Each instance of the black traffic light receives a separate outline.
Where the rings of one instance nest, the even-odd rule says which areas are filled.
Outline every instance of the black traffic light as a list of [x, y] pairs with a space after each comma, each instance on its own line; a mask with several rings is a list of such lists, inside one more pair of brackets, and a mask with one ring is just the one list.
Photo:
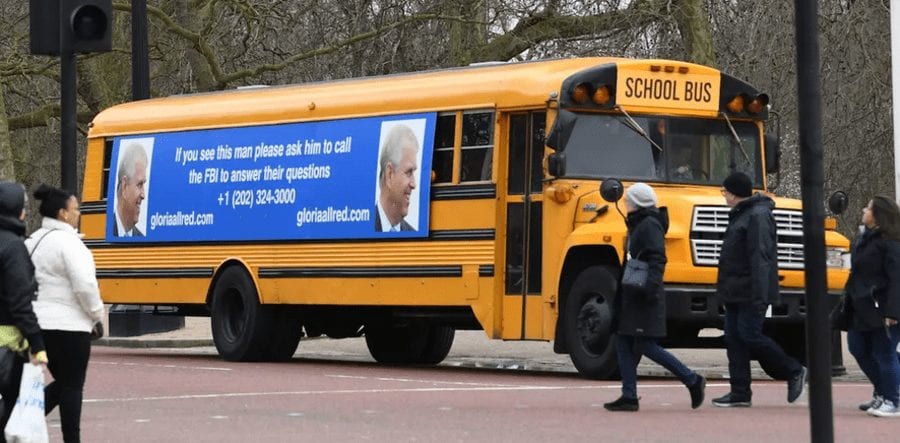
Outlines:
[[32, 54], [58, 55], [64, 53], [111, 52], [111, 41], [112, 9], [111, 0], [30, 0], [30, 34]]

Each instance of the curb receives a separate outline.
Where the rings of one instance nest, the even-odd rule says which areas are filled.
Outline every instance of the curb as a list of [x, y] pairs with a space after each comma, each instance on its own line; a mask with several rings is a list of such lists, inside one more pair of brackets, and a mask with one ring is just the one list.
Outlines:
[[137, 339], [135, 338], [103, 337], [91, 343], [96, 346], [102, 346], [132, 348], [179, 348], [202, 347], [214, 346], [213, 339]]

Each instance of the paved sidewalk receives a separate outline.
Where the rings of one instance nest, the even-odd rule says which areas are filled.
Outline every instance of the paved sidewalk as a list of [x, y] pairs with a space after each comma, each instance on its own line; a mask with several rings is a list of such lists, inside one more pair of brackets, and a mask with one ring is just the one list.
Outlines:
[[[454, 344], [448, 356], [440, 365], [445, 366], [571, 373], [577, 373], [568, 356], [552, 353], [552, 343], [540, 341], [513, 341], [491, 340], [482, 331], [457, 331]], [[140, 348], [195, 348], [198, 353], [216, 354], [212, 338], [209, 317], [185, 317], [185, 327], [174, 331], [131, 337], [105, 337], [95, 342], [95, 345]], [[373, 362], [363, 338], [335, 339], [321, 337], [301, 340], [296, 356], [302, 358]], [[724, 349], [671, 349], [670, 351], [690, 367], [710, 379], [728, 378], [727, 360]], [[834, 381], [867, 381], [848, 350], [844, 341], [843, 360], [848, 375], [834, 377]], [[671, 376], [667, 370], [644, 358], [637, 371], [643, 376]], [[761, 379], [768, 378], [754, 361], [752, 368], [754, 378]], [[716, 334], [720, 331], [708, 330], [708, 334]]]

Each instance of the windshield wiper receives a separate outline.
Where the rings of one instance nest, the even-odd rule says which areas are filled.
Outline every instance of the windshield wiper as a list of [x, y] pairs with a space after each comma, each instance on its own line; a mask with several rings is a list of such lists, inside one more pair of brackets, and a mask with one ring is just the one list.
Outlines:
[[742, 142], [740, 138], [737, 134], [736, 131], [727, 115], [723, 112], [719, 112], [724, 118], [733, 137], [737, 145], [744, 157], [748, 164], [752, 165], [752, 161], [750, 160], [749, 156], [744, 149]]
[[622, 114], [626, 117], [627, 121], [617, 120], [627, 127], [640, 135], [648, 141], [660, 152], [664, 151], [657, 143], [652, 140], [638, 123], [625, 111], [623, 107], [618, 105], [614, 107], [623, 113]]

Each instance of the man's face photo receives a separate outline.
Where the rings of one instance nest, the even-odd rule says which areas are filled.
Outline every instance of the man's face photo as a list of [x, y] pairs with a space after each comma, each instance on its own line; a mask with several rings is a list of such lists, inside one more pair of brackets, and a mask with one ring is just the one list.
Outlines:
[[405, 141], [400, 162], [396, 165], [389, 163], [387, 165], [385, 181], [385, 188], [381, 191], [386, 194], [387, 200], [390, 204], [390, 207], [384, 209], [401, 218], [405, 217], [409, 213], [410, 198], [412, 191], [416, 188], [415, 173], [418, 168], [417, 163], [417, 147], [410, 141]]
[[123, 176], [121, 185], [120, 204], [121, 211], [119, 215], [126, 229], [130, 229], [136, 225], [139, 220], [141, 204], [145, 198], [145, 189], [147, 164], [146, 160], [140, 159], [135, 162], [135, 170], [132, 176]]

